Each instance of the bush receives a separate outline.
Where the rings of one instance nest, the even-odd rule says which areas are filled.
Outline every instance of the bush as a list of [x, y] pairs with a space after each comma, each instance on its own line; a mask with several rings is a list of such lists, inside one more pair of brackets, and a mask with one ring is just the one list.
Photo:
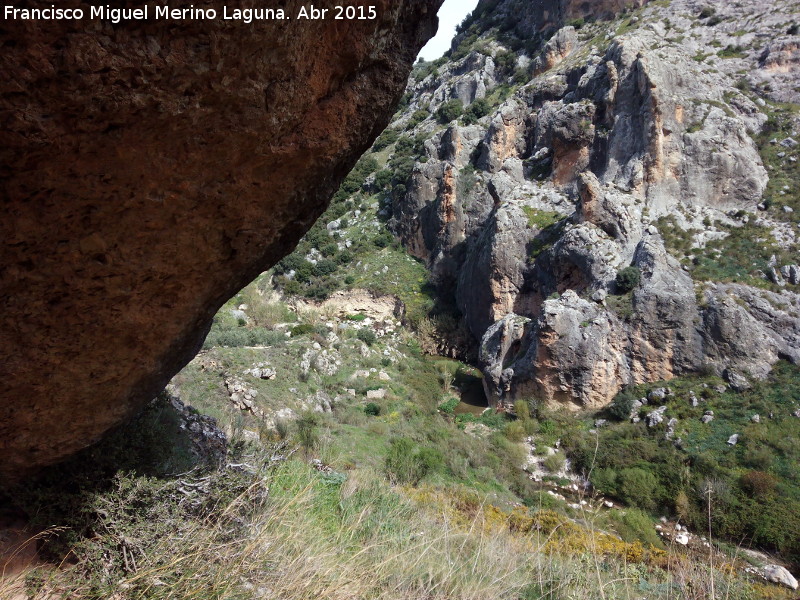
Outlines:
[[611, 468], [596, 468], [591, 473], [591, 483], [594, 489], [601, 493], [613, 496], [617, 496], [617, 474], [615, 470]]
[[564, 454], [558, 451], [557, 453], [547, 456], [542, 463], [545, 468], [552, 473], [556, 473], [560, 471], [564, 468], [566, 461]]
[[648, 471], [638, 468], [622, 469], [618, 476], [619, 485], [618, 490], [621, 497], [625, 502], [632, 506], [636, 506], [645, 510], [651, 510], [655, 508], [654, 493], [659, 486], [656, 477]]
[[323, 246], [320, 250], [321, 253], [324, 257], [329, 258], [334, 256], [339, 252], [337, 243], [330, 243]]
[[440, 452], [432, 448], [426, 447], [419, 447], [407, 438], [395, 438], [390, 442], [390, 446], [385, 459], [385, 470], [392, 484], [407, 484], [416, 485], [429, 473], [440, 467], [443, 462], [443, 458]]
[[376, 342], [377, 338], [376, 334], [370, 329], [365, 328], [363, 329], [359, 329], [356, 335], [357, 339], [363, 342], [369, 346], [373, 345]]
[[774, 492], [779, 481], [772, 475], [768, 473], [760, 471], [749, 471], [741, 476], [740, 481], [741, 488], [750, 496], [756, 498], [768, 496]]
[[332, 274], [336, 270], [337, 266], [333, 260], [328, 259], [324, 259], [319, 261], [315, 266], [317, 271], [319, 275], [324, 276]]
[[451, 415], [453, 414], [456, 407], [459, 403], [459, 399], [454, 397], [453, 397], [438, 406], [438, 410], [446, 414]]
[[632, 290], [637, 286], [638, 286], [641, 280], [641, 270], [635, 266], [630, 266], [620, 270], [617, 274], [616, 281], [617, 287], [619, 292], [624, 294]]
[[468, 108], [464, 110], [463, 118], [462, 119], [464, 123], [468, 125], [476, 122], [481, 118], [489, 114], [491, 110], [491, 105], [484, 99], [477, 99]]
[[291, 337], [296, 337], [302, 335], [313, 333], [315, 329], [313, 325], [305, 323], [306, 324], [301, 324], [294, 327], [291, 331]]
[[380, 406], [375, 403], [371, 402], [366, 404], [364, 408], [364, 413], [369, 416], [379, 416], [381, 412]]
[[519, 421], [515, 421], [506, 425], [504, 430], [504, 434], [510, 441], [519, 443], [524, 439], [526, 432], [525, 427], [523, 423]]
[[376, 140], [373, 145], [373, 151], [379, 151], [387, 147], [393, 143], [396, 142], [399, 136], [399, 131], [392, 129], [386, 129]]
[[715, 12], [715, 8], [710, 6], [707, 6], [703, 8], [699, 14], [699, 18], [702, 19], [708, 18], [714, 15], [716, 11]]
[[443, 124], [447, 124], [454, 120], [459, 118], [463, 113], [463, 104], [461, 100], [457, 99], [452, 99], [442, 104], [437, 111], [436, 115], [438, 120]]
[[301, 415], [296, 421], [298, 442], [304, 450], [306, 455], [318, 444], [318, 438], [317, 427], [319, 423], [318, 415], [308, 412]]
[[640, 541], [656, 547], [662, 547], [662, 543], [655, 529], [651, 518], [641, 511], [636, 509], [629, 509], [624, 511], [613, 511], [612, 515], [616, 525], [617, 532], [624, 541], [630, 542]]
[[412, 115], [408, 122], [406, 126], [406, 130], [412, 130], [429, 116], [429, 112], [424, 110], [418, 110]]
[[616, 395], [608, 409], [609, 415], [619, 421], [626, 421], [629, 419], [635, 398], [631, 391], [622, 391]]
[[390, 245], [394, 242], [394, 238], [391, 233], [387, 231], [383, 231], [374, 238], [373, 241], [374, 245], [379, 248], [384, 248]]
[[383, 169], [377, 173], [374, 180], [374, 186], [378, 191], [383, 190], [388, 187], [391, 183], [393, 178], [393, 174], [391, 170], [387, 169]]

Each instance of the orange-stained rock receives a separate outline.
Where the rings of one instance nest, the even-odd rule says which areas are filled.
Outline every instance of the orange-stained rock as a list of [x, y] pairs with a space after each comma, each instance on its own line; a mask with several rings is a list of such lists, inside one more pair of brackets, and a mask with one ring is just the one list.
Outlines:
[[[438, 0], [372, 0], [379, 17], [373, 21], [263, 21], [248, 25], [233, 21], [128, 21], [116, 25], [100, 21], [5, 21], [0, 32], [0, 366], [0, 475], [6, 479], [55, 461], [91, 443], [154, 396], [198, 350], [217, 308], [240, 288], [291, 250], [323, 209], [342, 178], [389, 120], [420, 46], [434, 33]], [[293, 17], [303, 2], [277, 2]], [[82, 6], [88, 13], [88, 2], [68, 0], [61, 5]], [[336, 2], [319, 0], [316, 7], [332, 7]], [[195, 0], [195, 7], [223, 6]], [[230, 0], [229, 11], [246, 4]], [[29, 6], [51, 6], [34, 0]]]

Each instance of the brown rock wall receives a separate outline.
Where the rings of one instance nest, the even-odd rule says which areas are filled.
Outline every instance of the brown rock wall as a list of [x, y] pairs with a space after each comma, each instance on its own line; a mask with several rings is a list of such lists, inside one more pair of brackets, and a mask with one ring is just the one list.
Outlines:
[[[157, 393], [199, 348], [216, 309], [242, 286], [290, 251], [324, 208], [341, 179], [386, 124], [401, 93], [417, 51], [434, 30], [439, 0], [374, 0], [379, 15], [375, 21], [269, 21], [246, 24], [229, 21], [128, 21], [116, 25], [100, 21], [8, 21], [0, 31], [0, 308], [0, 376], [5, 383], [0, 396], [0, 476], [16, 476], [23, 470], [52, 462], [91, 443]], [[294, 16], [302, 2], [289, 0], [275, 3]], [[196, 7], [222, 6], [208, 2], [195, 2]], [[328, 8], [336, 3], [322, 0], [315, 5]], [[88, 8], [88, 3], [71, 1], [66, 4]], [[245, 3], [230, 1], [229, 10]]]

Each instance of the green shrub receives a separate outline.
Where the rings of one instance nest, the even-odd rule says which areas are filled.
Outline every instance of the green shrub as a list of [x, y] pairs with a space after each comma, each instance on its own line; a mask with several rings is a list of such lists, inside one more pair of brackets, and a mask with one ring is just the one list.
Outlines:
[[429, 112], [425, 110], [417, 110], [411, 117], [408, 122], [406, 126], [406, 130], [410, 130], [416, 127], [426, 119], [428, 118]]
[[451, 99], [440, 106], [436, 113], [437, 119], [443, 124], [447, 124], [461, 116], [463, 112], [463, 102], [459, 99]]
[[323, 246], [320, 250], [321, 253], [324, 257], [329, 258], [334, 256], [339, 252], [337, 243], [331, 243]]
[[328, 259], [319, 260], [315, 266], [317, 273], [322, 276], [329, 275], [336, 271], [337, 267], [336, 263], [332, 260]]
[[364, 408], [364, 413], [369, 416], [379, 416], [381, 412], [381, 409], [379, 405], [373, 402], [369, 402], [371, 403], [366, 404]]
[[373, 239], [373, 243], [376, 247], [380, 248], [384, 248], [390, 245], [394, 242], [394, 236], [389, 232], [384, 230], [380, 233]]
[[594, 489], [601, 493], [613, 496], [617, 496], [617, 472], [612, 468], [597, 468], [592, 471], [590, 480]]
[[211, 329], [203, 345], [204, 348], [221, 347], [273, 346], [284, 341], [284, 337], [281, 332], [258, 328], [249, 329], [245, 327], [238, 327], [228, 328], [215, 324]]
[[446, 414], [451, 415], [454, 413], [456, 407], [460, 402], [458, 398], [453, 397], [438, 406], [438, 410]]
[[647, 510], [651, 510], [655, 508], [655, 504], [654, 493], [658, 487], [658, 483], [655, 476], [650, 472], [640, 468], [621, 469], [618, 476], [619, 485], [618, 490], [621, 497], [628, 504]]
[[296, 420], [297, 434], [297, 438], [300, 445], [303, 448], [306, 455], [318, 444], [318, 434], [317, 430], [319, 423], [319, 418], [316, 414], [309, 412], [305, 412]]
[[557, 452], [553, 454], [548, 456], [544, 459], [542, 463], [545, 468], [552, 473], [557, 473], [563, 469], [566, 461], [566, 458], [563, 453]]
[[385, 459], [385, 470], [391, 482], [395, 484], [407, 484], [416, 485], [429, 473], [439, 468], [443, 463], [443, 457], [439, 451], [429, 447], [420, 447], [408, 438], [396, 438], [390, 441], [390, 446]]
[[633, 404], [636, 399], [634, 395], [631, 391], [626, 390], [617, 394], [612, 401], [608, 409], [609, 415], [619, 421], [626, 421], [629, 419]]
[[649, 544], [658, 548], [662, 547], [662, 543], [654, 527], [652, 519], [643, 512], [636, 509], [631, 508], [624, 511], [612, 511], [612, 517], [615, 523], [617, 532], [624, 541], [631, 542], [640, 541]]
[[387, 147], [396, 142], [399, 136], [399, 131], [392, 129], [386, 129], [376, 140], [373, 145], [373, 151], [379, 151]]
[[526, 434], [525, 425], [519, 421], [514, 421], [506, 425], [504, 432], [505, 437], [511, 441], [517, 443], [522, 442]]
[[491, 112], [491, 106], [486, 99], [478, 99], [471, 103], [463, 112], [462, 121], [468, 125], [476, 123], [477, 121]]
[[711, 6], [707, 6], [703, 8], [699, 14], [699, 18], [702, 19], [708, 18], [714, 15], [716, 12], [715, 8]]
[[383, 190], [388, 187], [391, 183], [393, 178], [393, 172], [389, 169], [383, 169], [376, 174], [374, 182], [374, 186], [378, 191]]
[[362, 328], [364, 329], [359, 329], [356, 335], [357, 338], [369, 346], [373, 345], [377, 339], [375, 332], [367, 328]]
[[297, 337], [301, 335], [309, 334], [314, 332], [314, 326], [308, 323], [304, 323], [296, 326], [292, 328], [291, 333], [291, 337]]
[[641, 278], [641, 270], [635, 266], [629, 266], [617, 272], [616, 283], [619, 293], [624, 294], [632, 290], [639, 285]]

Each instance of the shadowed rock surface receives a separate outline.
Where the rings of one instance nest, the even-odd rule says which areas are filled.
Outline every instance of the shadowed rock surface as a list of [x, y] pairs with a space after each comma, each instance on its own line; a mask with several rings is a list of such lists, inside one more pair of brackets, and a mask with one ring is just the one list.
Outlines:
[[[5, 479], [57, 460], [89, 444], [151, 399], [196, 353], [218, 308], [235, 292], [290, 251], [321, 212], [340, 181], [389, 120], [419, 48], [434, 33], [439, 0], [376, 0], [378, 18], [373, 21], [266, 21], [248, 25], [226, 20], [105, 22], [99, 21], [6, 21], [0, 36], [0, 195], [2, 199], [0, 281], [0, 375], [5, 383], [0, 400], [0, 473]], [[292, 19], [302, 2], [281, 2]], [[228, 2], [229, 9], [245, 7], [242, 2]]]

